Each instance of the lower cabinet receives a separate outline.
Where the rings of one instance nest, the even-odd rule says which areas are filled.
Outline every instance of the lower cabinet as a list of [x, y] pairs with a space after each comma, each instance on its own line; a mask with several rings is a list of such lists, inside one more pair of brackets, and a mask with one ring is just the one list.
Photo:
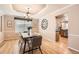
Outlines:
[[61, 30], [60, 33], [61, 37], [66, 37], [67, 39], [68, 35], [68, 30]]

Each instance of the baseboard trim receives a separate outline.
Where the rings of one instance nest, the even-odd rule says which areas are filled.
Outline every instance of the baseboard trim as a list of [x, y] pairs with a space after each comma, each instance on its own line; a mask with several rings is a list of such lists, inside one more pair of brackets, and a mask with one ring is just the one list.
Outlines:
[[79, 50], [75, 49], [71, 47], [67, 47], [70, 49], [79, 53]]
[[50, 40], [49, 38], [44, 37], [42, 38], [50, 42], [54, 42], [54, 40]]

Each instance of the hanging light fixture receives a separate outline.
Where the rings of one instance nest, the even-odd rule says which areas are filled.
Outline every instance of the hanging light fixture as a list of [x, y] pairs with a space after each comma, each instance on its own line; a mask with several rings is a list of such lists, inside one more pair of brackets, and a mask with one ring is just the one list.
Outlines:
[[[30, 15], [31, 13], [29, 11], [30, 8], [27, 8], [26, 16], [25, 17], [25, 22], [27, 20], [29, 22], [26, 22], [30, 24], [27, 25], [28, 33], [28, 35], [32, 35], [31, 34], [32, 25], [29, 23], [33, 20], [32, 19]], [[26, 30], [26, 26], [24, 26], [25, 28]], [[24, 30], [24, 32], [25, 32], [25, 31]]]
[[30, 8], [27, 8], [26, 16], [24, 17], [28, 20], [26, 21], [32, 21], [32, 19], [30, 15], [31, 15], [30, 10], [29, 12]]

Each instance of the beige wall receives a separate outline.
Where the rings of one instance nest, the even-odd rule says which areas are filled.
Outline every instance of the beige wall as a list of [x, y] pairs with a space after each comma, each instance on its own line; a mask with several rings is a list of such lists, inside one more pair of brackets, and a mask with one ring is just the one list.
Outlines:
[[4, 36], [5, 40], [9, 38], [14, 35], [16, 34], [14, 34], [15, 32], [15, 27], [14, 16], [8, 15], [4, 15], [0, 16], [2, 17], [2, 31], [4, 34]]
[[69, 47], [75, 49], [79, 51], [79, 45], [78, 47], [79, 43], [79, 5], [76, 5], [74, 6], [70, 9], [68, 15], [69, 13]]
[[[55, 4], [48, 4], [46, 8], [39, 13], [37, 16], [37, 13], [35, 17], [39, 18], [39, 31], [43, 37], [43, 38], [48, 40], [51, 41], [55, 41], [55, 36], [56, 32], [55, 34], [56, 28], [56, 24], [54, 12], [57, 10], [61, 9], [62, 8], [68, 6], [68, 5], [63, 4], [59, 4], [53, 5]], [[46, 30], [42, 30], [41, 25], [42, 18], [43, 19], [47, 19], [48, 21], [48, 28]]]
[[[55, 21], [53, 16], [51, 15], [47, 15], [43, 17], [38, 21], [40, 22], [39, 25], [39, 31], [45, 40], [46, 39], [50, 41], [55, 41], [52, 39], [55, 39]], [[44, 31], [41, 27], [41, 22], [43, 19], [47, 19], [48, 21], [48, 28], [45, 30]]]
[[[43, 10], [41, 15], [41, 12], [39, 16], [40, 17], [39, 22], [39, 31], [43, 37], [43, 38], [48, 40], [51, 41], [55, 41], [55, 40], [56, 36], [55, 38], [56, 32], [55, 34], [56, 30], [56, 25], [55, 12], [54, 14], [55, 11], [60, 9], [66, 6], [69, 6], [67, 5], [61, 5], [63, 6], [59, 5], [49, 5], [48, 4], [47, 9]], [[44, 31], [41, 27], [41, 23], [42, 19], [47, 19], [48, 21], [48, 28], [45, 30]]]
[[32, 33], [37, 32], [38, 34], [39, 30], [39, 20], [37, 19], [33, 19], [32, 22]]
[[14, 17], [10, 15], [3, 15], [2, 18], [2, 31], [5, 32], [14, 32], [15, 30], [15, 26]]
[[78, 50], [79, 52], [79, 48], [78, 44], [79, 46], [78, 40], [79, 42], [79, 25], [78, 27], [79, 23], [79, 15], [78, 17], [79, 13], [79, 5], [71, 5], [70, 7], [64, 8], [54, 13], [53, 15], [57, 16], [58, 15], [63, 14], [67, 14], [69, 19], [69, 24], [68, 31], [69, 29], [68, 34], [68, 44], [69, 42], [68, 47], [69, 47], [75, 50]]

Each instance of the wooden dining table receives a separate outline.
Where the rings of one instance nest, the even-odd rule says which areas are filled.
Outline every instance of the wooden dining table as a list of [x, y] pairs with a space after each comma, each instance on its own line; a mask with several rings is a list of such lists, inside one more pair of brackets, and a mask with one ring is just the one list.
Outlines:
[[30, 42], [29, 44], [30, 38], [33, 38], [33, 36], [37, 36], [41, 34], [37, 33], [34, 33], [30, 35], [27, 34], [29, 33], [21, 33], [21, 35], [24, 41], [23, 53], [23, 54], [27, 52], [28, 52], [30, 51], [25, 51], [26, 47], [26, 43], [28, 44], [29, 50], [30, 48]]

